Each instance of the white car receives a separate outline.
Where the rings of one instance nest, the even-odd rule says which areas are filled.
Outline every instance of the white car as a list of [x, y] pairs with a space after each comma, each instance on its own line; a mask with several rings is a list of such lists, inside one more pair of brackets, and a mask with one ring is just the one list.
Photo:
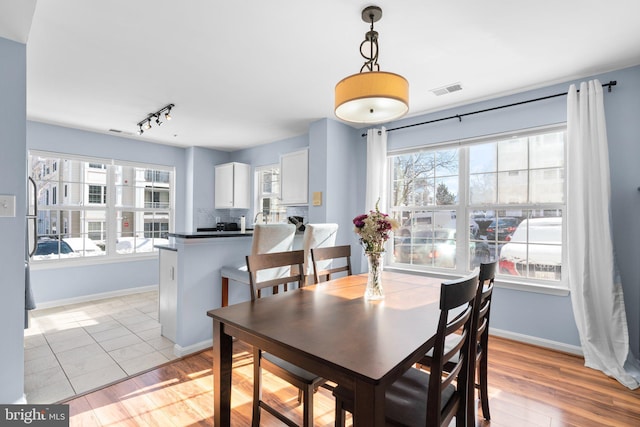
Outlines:
[[561, 280], [562, 250], [562, 217], [547, 217], [527, 219], [523, 220], [518, 226], [512, 235], [508, 243], [502, 247], [499, 259], [499, 269], [501, 274], [547, 280]]

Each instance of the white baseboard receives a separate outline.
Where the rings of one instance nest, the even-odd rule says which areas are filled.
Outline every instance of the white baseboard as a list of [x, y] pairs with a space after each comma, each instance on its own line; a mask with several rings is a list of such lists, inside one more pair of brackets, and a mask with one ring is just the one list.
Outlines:
[[190, 354], [195, 353], [199, 351], [207, 349], [212, 347], [213, 341], [211, 338], [211, 340], [207, 340], [191, 345], [185, 347], [175, 344], [173, 350], [175, 356], [179, 357], [183, 357]]
[[496, 336], [513, 340], [546, 348], [580, 356], [583, 356], [583, 352], [581, 347], [559, 342], [537, 337], [526, 335], [504, 330], [496, 329], [490, 327], [490, 334]]
[[80, 303], [110, 298], [146, 292], [154, 291], [158, 291], [158, 285], [148, 285], [150, 286], [145, 286], [133, 288], [129, 288], [115, 291], [101, 293], [88, 295], [46, 302], [38, 303], [36, 310], [57, 307], [67, 305]]

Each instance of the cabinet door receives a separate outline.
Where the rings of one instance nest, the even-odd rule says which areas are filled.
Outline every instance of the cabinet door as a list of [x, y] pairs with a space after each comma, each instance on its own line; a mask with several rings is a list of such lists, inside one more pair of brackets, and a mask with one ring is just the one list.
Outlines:
[[251, 165], [240, 163], [233, 163], [234, 167], [233, 180], [233, 207], [239, 209], [249, 209], [251, 201], [251, 193], [250, 189], [251, 179]]
[[215, 166], [215, 181], [214, 185], [215, 191], [214, 196], [216, 209], [223, 208], [233, 208], [233, 199], [234, 195], [233, 188], [233, 175], [234, 177], [233, 163], [226, 164]]
[[159, 276], [159, 322], [161, 325], [161, 334], [172, 341], [176, 342], [177, 316], [177, 265], [178, 259], [176, 251], [161, 249], [159, 255], [159, 265], [160, 269]]
[[308, 202], [308, 150], [305, 150], [289, 153], [282, 155], [280, 164], [281, 170], [281, 204], [288, 205], [297, 205], [295, 204], [306, 205]]

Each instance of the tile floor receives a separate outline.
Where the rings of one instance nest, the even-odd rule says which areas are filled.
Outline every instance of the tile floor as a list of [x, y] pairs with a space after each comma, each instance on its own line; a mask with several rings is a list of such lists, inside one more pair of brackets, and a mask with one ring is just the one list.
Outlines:
[[53, 403], [99, 387], [151, 368], [176, 358], [173, 354], [173, 342], [160, 335], [160, 325], [158, 321], [158, 293], [154, 291], [46, 309], [35, 310], [30, 313], [30, 327], [25, 330], [25, 391], [28, 403]]

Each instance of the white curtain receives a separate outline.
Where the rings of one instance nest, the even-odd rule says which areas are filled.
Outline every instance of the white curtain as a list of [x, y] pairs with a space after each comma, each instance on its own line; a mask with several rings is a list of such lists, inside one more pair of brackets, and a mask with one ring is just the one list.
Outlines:
[[367, 156], [366, 179], [366, 186], [365, 209], [367, 213], [370, 210], [374, 210], [377, 202], [379, 199], [379, 207], [382, 212], [386, 212], [387, 208], [386, 202], [387, 188], [387, 135], [386, 128], [382, 127], [381, 129], [369, 129], [367, 133]]
[[571, 301], [585, 359], [585, 366], [602, 371], [629, 388], [634, 389], [640, 386], [640, 369], [637, 361], [629, 352], [628, 330], [622, 288], [615, 262], [611, 235], [610, 212], [610, 183], [609, 162], [602, 87], [598, 79], [580, 84], [580, 90], [578, 94], [575, 85], [571, 85], [568, 94], [567, 123], [568, 129], [568, 153], [567, 172], [568, 188], [567, 207], [568, 275], [571, 293]]

